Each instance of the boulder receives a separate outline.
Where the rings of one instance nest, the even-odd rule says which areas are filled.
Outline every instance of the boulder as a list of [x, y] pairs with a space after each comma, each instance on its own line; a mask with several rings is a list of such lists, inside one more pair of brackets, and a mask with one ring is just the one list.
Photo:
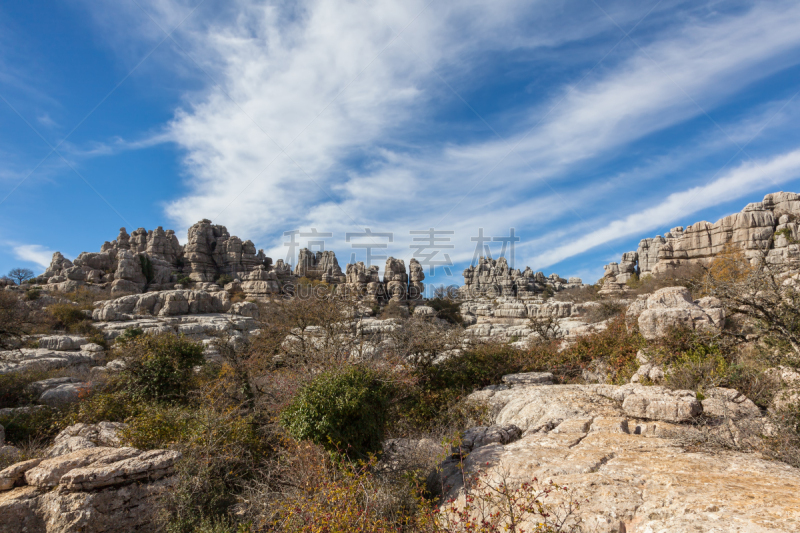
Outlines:
[[83, 449], [95, 447], [118, 447], [120, 443], [120, 432], [127, 428], [127, 424], [119, 422], [111, 422], [103, 421], [96, 424], [87, 424], [81, 423], [69, 426], [63, 430], [55, 437], [53, 445], [49, 448], [46, 454], [49, 457], [57, 457]]
[[510, 385], [552, 385], [554, 378], [552, 373], [548, 372], [531, 372], [527, 373], [524, 373], [505, 375], [501, 378], [503, 382]]
[[181, 456], [180, 452], [169, 450], [155, 450], [140, 452], [132, 456], [124, 457], [129, 452], [122, 453], [123, 447], [118, 455], [119, 459], [115, 457], [107, 456], [100, 460], [96, 460], [88, 466], [71, 469], [60, 478], [60, 484], [67, 490], [72, 492], [98, 489], [113, 485], [127, 484], [131, 482], [146, 480], [151, 481], [163, 478], [174, 473], [174, 464]]
[[27, 461], [17, 463], [6, 468], [0, 472], [0, 491], [4, 491], [9, 490], [22, 481], [24, 476], [27, 471], [37, 466], [43, 459], [32, 459]]
[[[639, 329], [644, 337], [651, 340], [665, 335], [671, 327], [682, 326], [697, 330], [703, 329], [712, 330], [720, 330], [724, 324], [724, 310], [720, 307], [703, 307], [692, 300], [689, 290], [684, 287], [669, 287], [660, 289], [648, 297], [646, 301], [646, 309], [641, 312], [638, 317]], [[719, 300], [713, 299], [702, 299], [706, 305], [714, 305]]]
[[459, 446], [453, 446], [453, 453], [459, 453], [464, 454], [481, 447], [496, 443], [503, 444], [507, 444], [516, 440], [522, 436], [522, 429], [512, 424], [504, 426], [496, 425], [487, 427], [483, 426], [474, 427], [469, 429], [464, 433]]
[[91, 383], [78, 381], [60, 384], [47, 390], [41, 394], [38, 400], [41, 403], [52, 407], [56, 407], [77, 401], [91, 389]]
[[60, 457], [16, 464], [0, 473], [0, 486], [17, 485], [30, 484], [0, 493], [0, 533], [66, 533], [76, 531], [87, 533], [126, 533], [132, 531], [148, 531], [154, 528], [153, 501], [174, 485], [174, 463], [181, 458], [180, 452], [165, 450], [142, 451], [131, 448], [93, 448], [79, 451]]
[[81, 336], [58, 335], [56, 336], [46, 336], [38, 339], [38, 347], [41, 348], [57, 351], [65, 351], [78, 350], [91, 343], [86, 338]]
[[599, 393], [622, 403], [622, 408], [625, 414], [632, 417], [673, 422], [681, 422], [690, 420], [702, 413], [702, 404], [698, 401], [694, 392], [690, 391], [676, 391], [658, 386], [644, 386], [635, 384], [616, 387], [610, 387], [598, 389]]
[[705, 398], [702, 402], [703, 413], [707, 416], [737, 419], [759, 417], [762, 415], [761, 410], [748, 398], [736, 390], [727, 388], [716, 387], [705, 391]]

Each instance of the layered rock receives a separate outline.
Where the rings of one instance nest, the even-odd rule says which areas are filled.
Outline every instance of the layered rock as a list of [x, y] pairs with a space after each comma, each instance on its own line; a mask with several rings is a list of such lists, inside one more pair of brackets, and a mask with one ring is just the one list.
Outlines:
[[684, 287], [669, 287], [658, 290], [650, 295], [643, 295], [629, 306], [626, 315], [629, 322], [636, 321], [643, 336], [651, 340], [663, 336], [673, 327], [686, 327], [696, 330], [718, 331], [723, 327], [725, 319], [725, 313], [719, 300], [712, 297], [703, 298], [696, 301], [692, 300], [690, 291]]
[[582, 286], [582, 281], [578, 278], [563, 279], [555, 273], [547, 277], [541, 272], [533, 272], [528, 266], [524, 271], [509, 268], [507, 261], [502, 257], [496, 260], [485, 257], [480, 257], [477, 265], [472, 265], [463, 271], [464, 285], [461, 289], [462, 297], [467, 300], [471, 300], [482, 297], [494, 297], [503, 296], [507, 297], [532, 298], [548, 289], [553, 292]]
[[[244, 279], [257, 268], [272, 269], [272, 261], [261, 249], [257, 252], [253, 242], [230, 235], [225, 227], [204, 219], [189, 228], [187, 246], [181, 246], [174, 231], [161, 228], [148, 231], [143, 228], [136, 229], [130, 235], [122, 227], [116, 240], [104, 243], [99, 253], [83, 252], [72, 263], [59, 253], [54, 254], [50, 267], [36, 279], [37, 283], [54, 285], [58, 290], [69, 291], [86, 284], [110, 287], [114, 293], [138, 293], [144, 290], [155, 291], [172, 289], [179, 278], [186, 277], [199, 284], [215, 282], [223, 274], [235, 279]], [[279, 261], [278, 275], [291, 275], [291, 268]]]
[[16, 464], [0, 472], [0, 496], [0, 533], [57, 533], [75, 531], [104, 533], [115, 532], [121, 533], [152, 528], [155, 498], [174, 485], [175, 464], [181, 457], [180, 452], [165, 450], [142, 451], [132, 448], [91, 447], [49, 459], [36, 459]]
[[[729, 451], [702, 451], [697, 446], [706, 436], [687, 422], [698, 415], [729, 418], [728, 424], [711, 428], [718, 439], [727, 437], [733, 449], [740, 426], [767, 433], [769, 427], [756, 406], [734, 389], [709, 389], [709, 397], [699, 403], [693, 392], [637, 385], [552, 385], [546, 376], [533, 374], [529, 380], [510, 375], [503, 378], [504, 384], [491, 386], [470, 395], [469, 400], [488, 403], [494, 426], [473, 428], [464, 434], [464, 449], [453, 449], [453, 457], [440, 465], [441, 484], [453, 500], [442, 512], [465, 505], [464, 480], [478, 473], [486, 483], [535, 484], [568, 486], [569, 491], [551, 491], [543, 503], [558, 517], [558, 503], [581, 501], [574, 519], [582, 524], [583, 529], [607, 533], [668, 531], [677, 532], [728, 530], [734, 524], [737, 531], [794, 531], [800, 516], [799, 500], [793, 488], [800, 480], [797, 469], [777, 462], [764, 460], [757, 454]], [[518, 526], [535, 528], [537, 523], [522, 522]]]
[[334, 251], [322, 251], [312, 252], [307, 248], [302, 248], [299, 253], [297, 265], [294, 272], [295, 276], [316, 280], [331, 284], [345, 283], [347, 277], [342, 272], [335, 255]]
[[[697, 222], [687, 227], [675, 227], [662, 236], [640, 240], [637, 252], [638, 258], [636, 262], [641, 275], [663, 274], [683, 267], [695, 265], [707, 266], [717, 255], [728, 249], [740, 250], [750, 261], [757, 261], [764, 256], [768, 262], [779, 263], [800, 257], [797, 240], [799, 236], [796, 219], [800, 214], [800, 194], [784, 192], [767, 194], [761, 202], [750, 203], [740, 212], [725, 217], [712, 224], [705, 221]], [[614, 264], [605, 265], [607, 272], [615, 269]], [[622, 264], [633, 252], [624, 253]]]
[[231, 304], [228, 293], [223, 291], [210, 293], [205, 291], [181, 290], [173, 290], [126, 296], [112, 300], [97, 302], [92, 314], [93, 320], [106, 321], [130, 320], [137, 315], [162, 316], [168, 316], [209, 313], [223, 313], [229, 311]]

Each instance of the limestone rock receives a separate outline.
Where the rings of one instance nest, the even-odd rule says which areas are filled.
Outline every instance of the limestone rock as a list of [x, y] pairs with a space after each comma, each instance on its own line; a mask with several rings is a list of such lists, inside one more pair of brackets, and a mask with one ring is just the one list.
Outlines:
[[703, 303], [710, 307], [702, 307], [691, 299], [690, 291], [684, 287], [669, 287], [658, 290], [646, 299], [646, 309], [641, 312], [638, 317], [639, 328], [643, 336], [648, 339], [654, 339], [666, 334], [670, 327], [679, 326], [685, 326], [694, 329], [720, 330], [723, 325], [725, 316], [724, 311], [718, 304], [718, 299], [703, 299]]
[[523, 373], [506, 375], [501, 378], [503, 382], [510, 385], [552, 385], [554, 378], [552, 373], [548, 372], [531, 372], [527, 373]]
[[0, 491], [10, 490], [13, 486], [21, 481], [27, 471], [37, 466], [43, 459], [37, 458], [14, 464], [1, 471], [0, 472]]
[[73, 378], [54, 378], [57, 379], [69, 379], [75, 381], [60, 383], [47, 389], [39, 396], [38, 401], [43, 404], [53, 407], [59, 407], [79, 400], [81, 396], [86, 395], [92, 386], [90, 382], [82, 382]]
[[436, 311], [432, 307], [428, 306], [418, 306], [414, 308], [414, 315], [416, 316], [431, 317], [436, 316]]
[[49, 336], [38, 338], [38, 347], [41, 348], [58, 351], [64, 351], [79, 350], [83, 346], [89, 344], [89, 341], [84, 337], [72, 335], [59, 335], [55, 336]]
[[716, 387], [705, 391], [706, 399], [702, 400], [703, 413], [707, 416], [720, 417], [729, 417], [734, 419], [760, 417], [762, 413], [760, 409], [749, 399], [738, 391], [732, 389]]
[[334, 251], [322, 251], [312, 252], [307, 248], [302, 248], [299, 253], [297, 265], [294, 272], [296, 276], [322, 281], [326, 283], [342, 283], [346, 281], [346, 276], [342, 272], [335, 255]]
[[174, 473], [174, 464], [181, 456], [180, 452], [169, 450], [152, 450], [138, 453], [132, 456], [124, 457], [129, 452], [120, 453], [119, 458], [107, 456], [95, 461], [88, 466], [71, 469], [60, 478], [60, 483], [66, 490], [73, 491], [94, 490], [113, 485], [127, 484], [133, 481], [150, 480], [156, 480]]
[[106, 447], [117, 447], [120, 443], [120, 432], [126, 428], [127, 424], [119, 422], [111, 422], [103, 421], [96, 424], [85, 424], [81, 423], [69, 426], [63, 430], [55, 437], [54, 442], [47, 452], [47, 457], [58, 457], [82, 449], [101, 446]]
[[505, 426], [494, 425], [489, 427], [481, 426], [470, 428], [464, 433], [459, 447], [453, 446], [453, 453], [461, 453], [465, 454], [481, 447], [496, 443], [503, 444], [508, 444], [520, 438], [522, 434], [522, 430], [513, 424]]
[[263, 298], [280, 293], [281, 289], [278, 280], [278, 274], [274, 271], [268, 271], [262, 266], [258, 266], [253, 270], [241, 279], [240, 286], [242, 291], [249, 296], [259, 298]]
[[182, 290], [172, 290], [145, 294], [124, 296], [113, 300], [109, 300], [97, 303], [92, 315], [95, 320], [106, 321], [126, 320], [135, 315], [168, 316], [187, 314], [212, 313], [223, 313], [228, 311], [231, 305], [229, 295], [223, 291], [211, 293], [204, 291]]
[[[79, 451], [57, 458], [17, 464], [0, 473], [0, 479], [15, 479], [16, 484], [28, 482], [34, 485], [20, 487], [0, 494], [0, 533], [15, 533], [23, 530], [29, 533], [65, 533], [76, 531], [95, 533], [142, 531], [153, 529], [152, 501], [174, 485], [174, 464], [180, 457], [180, 452], [161, 450], [144, 452], [131, 448], [94, 448]], [[55, 490], [47, 490], [55, 485]]]
[[25, 472], [25, 479], [28, 484], [43, 488], [56, 487], [64, 475], [73, 470], [90, 465], [97, 467], [113, 464], [140, 455], [142, 452], [133, 448], [120, 448], [94, 447], [75, 451], [65, 455], [43, 460], [39, 464]]
[[660, 387], [638, 387], [622, 393], [624, 399], [622, 405], [625, 414], [633, 417], [674, 422], [688, 421], [702, 413], [703, 407], [696, 397], [695, 393], [691, 391], [673, 391]]
[[[730, 452], [726, 454], [684, 451], [673, 439], [625, 432], [593, 431], [588, 433], [530, 434], [515, 442], [505, 445], [495, 444], [475, 450], [464, 462], [467, 473], [482, 471], [491, 484], [503, 479], [511, 483], [531, 482], [536, 477], [543, 485], [551, 482], [569, 487], [570, 493], [550, 495], [546, 502], [552, 506], [567, 498], [581, 502], [579, 514], [584, 529], [602, 533], [666, 531], [680, 533], [699, 531], [740, 531], [793, 531], [800, 516], [799, 500], [794, 488], [800, 481], [800, 473], [787, 465], [764, 460], [750, 454]], [[448, 495], [456, 498], [455, 505], [464, 505], [460, 479], [457, 475], [446, 479], [453, 487]], [[579, 421], [576, 429], [583, 429], [586, 421]], [[532, 529], [537, 524], [519, 524]]]
[[40, 348], [35, 349], [25, 348], [20, 348], [15, 350], [0, 351], [0, 374], [11, 372], [17, 372], [35, 368], [45, 370], [75, 367], [76, 368], [94, 366], [104, 358], [104, 352], [88, 351], [57, 351]]

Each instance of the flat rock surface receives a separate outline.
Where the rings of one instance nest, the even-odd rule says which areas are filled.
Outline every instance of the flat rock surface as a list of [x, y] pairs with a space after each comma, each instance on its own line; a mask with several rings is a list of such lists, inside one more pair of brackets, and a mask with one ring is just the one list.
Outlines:
[[[572, 497], [582, 502], [579, 514], [585, 530], [601, 532], [652, 533], [658, 532], [683, 533], [702, 531], [771, 532], [800, 530], [800, 470], [750, 454], [731, 452], [687, 452], [673, 439], [616, 432], [594, 431], [583, 433], [574, 432], [586, 424], [584, 418], [567, 433], [534, 433], [507, 445], [491, 444], [473, 451], [466, 460], [466, 470], [473, 472], [481, 470], [494, 482], [504, 479], [517, 482], [537, 480], [568, 486]], [[448, 477], [453, 497], [460, 493], [459, 475]], [[549, 500], [556, 504], [561, 495]]]
[[[757, 454], [718, 449], [703, 451], [685, 445], [702, 441], [702, 433], [688, 422], [677, 423], [679, 406], [702, 412], [703, 405], [688, 391], [673, 391], [657, 386], [632, 385], [498, 385], [473, 393], [469, 398], [488, 402], [497, 425], [516, 424], [524, 433], [521, 439], [505, 442], [497, 438], [476, 445], [463, 462], [468, 473], [480, 473], [491, 483], [551, 482], [568, 487], [569, 494], [553, 493], [547, 501], [555, 507], [566, 498], [582, 502], [578, 516], [585, 531], [604, 533], [685, 533], [703, 531], [754, 533], [800, 531], [800, 470], [780, 462], [767, 460]], [[710, 391], [709, 416], [717, 416], [716, 408], [744, 417], [737, 423], [762, 420], [746, 398], [730, 388]], [[459, 506], [464, 503], [463, 477], [454, 458], [443, 463], [443, 487]]]
[[16, 350], [0, 351], [0, 374], [25, 370], [29, 368], [35, 368], [45, 370], [51, 370], [84, 365], [93, 366], [103, 360], [103, 352], [79, 350], [75, 351], [62, 351], [43, 348], [21, 348]]

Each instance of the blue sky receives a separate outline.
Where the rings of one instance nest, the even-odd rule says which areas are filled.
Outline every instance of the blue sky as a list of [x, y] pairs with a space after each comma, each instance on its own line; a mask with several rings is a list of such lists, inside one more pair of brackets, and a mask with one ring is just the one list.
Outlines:
[[[597, 281], [604, 264], [635, 248], [640, 239], [701, 220], [715, 221], [777, 190], [800, 191], [800, 31], [800, 6], [797, 2], [557, 1], [328, 1], [284, 2], [191, 0], [33, 1], [0, 3], [0, 273], [18, 265], [41, 271], [55, 249], [71, 258], [115, 238], [119, 228], [173, 228], [184, 243], [189, 225], [206, 217], [279, 259], [286, 256], [284, 231], [316, 229], [333, 235], [324, 241], [344, 266], [353, 252], [362, 261], [366, 252], [352, 243], [388, 244], [372, 253], [409, 259], [416, 253], [410, 230], [451, 230], [449, 254], [455, 283], [473, 257], [480, 227], [487, 237], [518, 236], [514, 265]], [[393, 233], [393, 238], [346, 238], [346, 233], [364, 233]], [[435, 282], [450, 282], [439, 268]]]

